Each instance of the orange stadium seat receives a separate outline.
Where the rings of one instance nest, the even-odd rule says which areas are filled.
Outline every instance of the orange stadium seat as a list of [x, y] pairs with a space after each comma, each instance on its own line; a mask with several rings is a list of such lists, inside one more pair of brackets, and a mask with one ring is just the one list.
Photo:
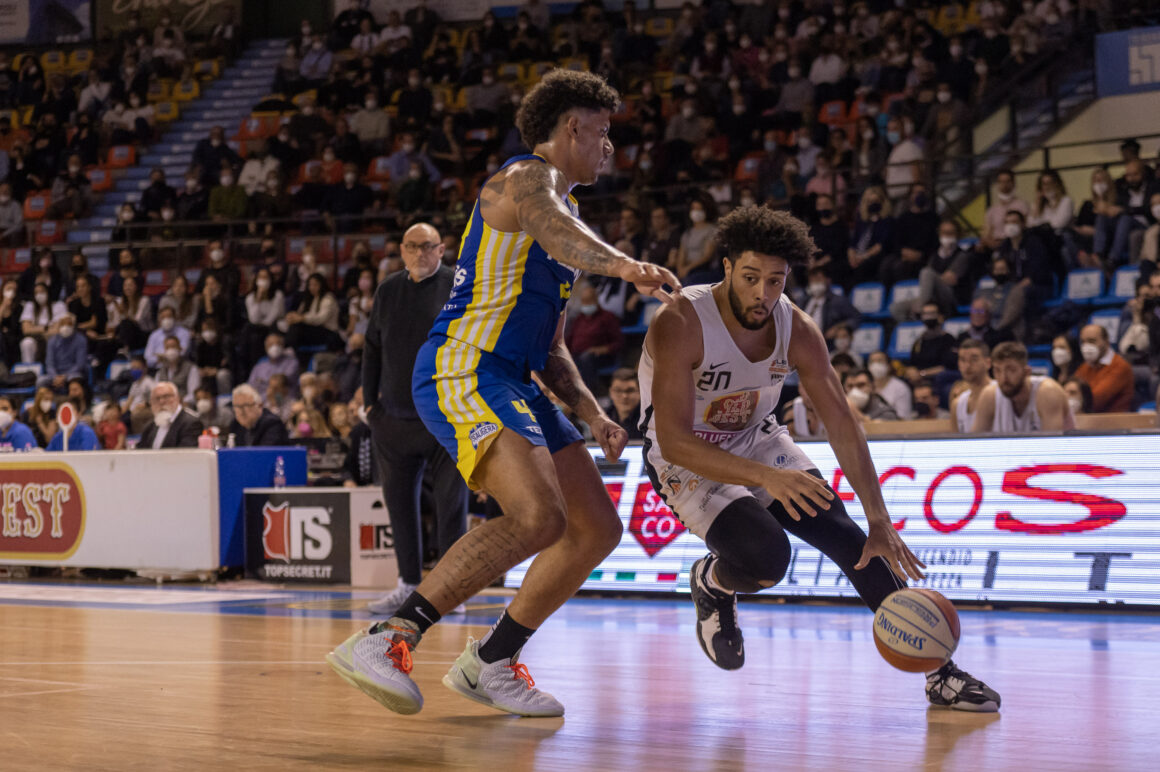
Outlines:
[[388, 164], [389, 156], [378, 156], [371, 161], [368, 167], [366, 181], [390, 182], [390, 173]]
[[27, 195], [24, 202], [24, 216], [25, 220], [35, 221], [42, 219], [45, 215], [50, 202], [50, 195], [49, 191], [37, 191]]
[[136, 148], [130, 145], [118, 145], [110, 148], [108, 154], [106, 167], [111, 168], [127, 168], [133, 166], [136, 162]]
[[86, 173], [94, 192], [105, 192], [113, 189], [113, 179], [111, 174], [107, 168], [96, 166], [87, 168]]

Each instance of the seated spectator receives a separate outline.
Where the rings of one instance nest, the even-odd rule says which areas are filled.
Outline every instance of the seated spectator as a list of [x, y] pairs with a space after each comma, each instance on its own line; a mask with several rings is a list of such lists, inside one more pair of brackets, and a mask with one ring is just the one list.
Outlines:
[[245, 189], [241, 185], [236, 184], [233, 172], [227, 165], [221, 168], [220, 186], [212, 188], [209, 195], [207, 214], [211, 219], [219, 222], [231, 220], [239, 220], [246, 217], [249, 207], [249, 198]]
[[953, 314], [959, 305], [966, 305], [970, 299], [970, 274], [973, 260], [971, 251], [961, 247], [959, 242], [960, 232], [957, 222], [952, 219], [947, 219], [938, 224], [938, 246], [928, 262], [919, 272], [919, 292], [915, 299], [898, 303], [891, 307], [891, 312], [896, 321], [904, 321], [917, 315], [928, 301], [937, 303], [944, 314]]
[[173, 383], [162, 380], [153, 389], [150, 401], [153, 419], [145, 428], [137, 445], [137, 449], [157, 449], [196, 448], [204, 427], [196, 415], [182, 406], [179, 396], [179, 388]]
[[478, 84], [467, 86], [466, 103], [473, 125], [478, 126], [485, 126], [494, 124], [503, 106], [509, 102], [510, 92], [507, 85], [496, 80], [494, 69], [490, 67], [484, 67]]
[[265, 346], [267, 337], [284, 317], [286, 304], [282, 291], [275, 288], [269, 268], [263, 267], [258, 270], [255, 276], [253, 289], [245, 298], [247, 322], [242, 331], [242, 349], [246, 357], [245, 363], [247, 370], [260, 359]]
[[160, 319], [160, 309], [169, 308], [173, 310], [176, 325], [184, 328], [188, 331], [195, 326], [198, 314], [198, 309], [196, 301], [190, 291], [188, 281], [183, 274], [178, 274], [174, 279], [170, 287], [159, 302], [158, 318]]
[[1026, 232], [1024, 215], [1018, 209], [1007, 212], [1004, 228], [1005, 237], [995, 255], [1006, 257], [1011, 267], [1011, 278], [1017, 282], [1016, 288], [1023, 294], [1024, 314], [1037, 311], [1043, 302], [1051, 297], [1054, 292], [1054, 277], [1057, 271], [1059, 261], [1053, 261], [1043, 241], [1036, 232]]
[[226, 434], [234, 420], [233, 412], [228, 408], [218, 404], [214, 391], [204, 384], [195, 391], [195, 408], [198, 418], [206, 428], [218, 428], [219, 436]]
[[200, 177], [195, 172], [191, 172], [186, 175], [183, 189], [177, 194], [174, 204], [177, 219], [183, 221], [195, 221], [205, 219], [208, 212], [209, 192], [202, 184]]
[[809, 270], [807, 290], [808, 298], [803, 305], [804, 312], [811, 317], [822, 331], [827, 340], [832, 340], [840, 328], [850, 329], [859, 326], [860, 313], [854, 308], [846, 297], [834, 291], [828, 273], [824, 267], [816, 266]]
[[397, 190], [407, 178], [412, 162], [417, 161], [423, 166], [431, 183], [438, 183], [442, 178], [438, 169], [427, 154], [417, 149], [414, 135], [410, 133], [403, 133], [400, 137], [399, 149], [388, 157], [387, 164], [392, 187]]
[[830, 349], [833, 353], [832, 359], [840, 355], [850, 361], [850, 367], [860, 369], [864, 367], [862, 356], [856, 352], [851, 350], [853, 333], [851, 327], [844, 325], [836, 325], [833, 336], [829, 341]]
[[203, 293], [208, 279], [213, 277], [225, 293], [232, 297], [236, 297], [239, 293], [241, 282], [241, 273], [239, 267], [232, 261], [232, 255], [227, 254], [221, 240], [214, 240], [207, 246], [207, 252], [209, 259], [209, 265], [201, 271], [194, 289], [195, 293]]
[[277, 333], [272, 333], [265, 338], [266, 357], [258, 361], [251, 371], [248, 383], [260, 394], [266, 394], [272, 378], [276, 374], [282, 376], [290, 382], [296, 382], [299, 370], [298, 359], [291, 353], [286, 353], [283, 336]]
[[1053, 368], [1051, 377], [1061, 384], [1074, 376], [1076, 369], [1082, 361], [1080, 353], [1078, 339], [1061, 334], [1054, 337], [1052, 342], [1051, 357]]
[[931, 381], [924, 379], [914, 385], [914, 403], [916, 419], [946, 419], [950, 417], [950, 412], [940, 406], [938, 396]]
[[84, 335], [78, 333], [74, 314], [66, 313], [60, 318], [56, 333], [48, 338], [45, 362], [45, 375], [41, 377], [39, 385], [49, 385], [58, 393], [63, 393], [69, 380], [76, 377], [88, 378], [89, 368], [88, 343]]
[[982, 234], [977, 248], [981, 251], [992, 251], [997, 249], [1006, 237], [1005, 226], [1009, 211], [1018, 211], [1026, 218], [1031, 212], [1030, 205], [1016, 195], [1014, 174], [1009, 170], [1003, 169], [995, 177], [995, 202], [990, 205], [984, 214]]
[[1084, 362], [1075, 370], [1075, 377], [1088, 383], [1092, 392], [1092, 413], [1126, 412], [1131, 410], [1135, 388], [1132, 367], [1111, 347], [1107, 330], [1098, 324], [1087, 324], [1080, 331], [1080, 349]]
[[829, 155], [823, 154], [818, 157], [815, 163], [815, 174], [806, 184], [805, 191], [806, 195], [815, 195], [826, 194], [840, 200], [845, 199], [846, 183], [842, 175], [833, 169], [833, 163]]
[[[266, 180], [265, 184], [254, 193], [250, 200], [250, 209], [251, 217], [257, 220], [274, 219], [286, 219], [295, 214], [294, 198], [287, 189], [280, 174], [272, 174]], [[287, 224], [266, 223], [262, 228], [262, 233], [266, 236], [286, 230]], [[257, 231], [252, 222], [250, 228], [251, 235]]]
[[29, 363], [43, 361], [46, 343], [50, 335], [55, 334], [62, 320], [67, 314], [67, 309], [64, 303], [60, 301], [50, 302], [50, 290], [43, 282], [37, 282], [31, 299], [24, 303], [20, 316], [21, 336], [20, 343], [21, 361]]
[[364, 101], [364, 107], [356, 112], [350, 119], [350, 129], [357, 137], [361, 144], [365, 158], [380, 155], [385, 152], [391, 133], [390, 117], [386, 111], [380, 106], [376, 92], [371, 90], [366, 93]]
[[166, 337], [155, 375], [158, 382], [167, 382], [174, 384], [182, 401], [192, 403], [194, 393], [200, 384], [200, 376], [198, 370], [189, 359], [184, 356], [180, 342], [176, 336], [171, 335]]
[[351, 132], [346, 118], [341, 117], [336, 120], [334, 132], [327, 142], [327, 147], [333, 151], [337, 159], [342, 163], [352, 163], [360, 166], [364, 161], [361, 145], [358, 137]]
[[313, 273], [306, 282], [306, 290], [296, 309], [286, 314], [285, 319], [290, 326], [287, 335], [287, 343], [302, 358], [309, 359], [310, 353], [299, 351], [303, 347], [323, 346], [330, 351], [340, 350], [344, 345], [339, 334], [339, 307], [324, 278], [321, 273]]
[[650, 227], [646, 238], [645, 245], [638, 259], [668, 267], [675, 267], [681, 235], [669, 216], [667, 210], [662, 206], [655, 206], [650, 213]]
[[80, 93], [77, 108], [78, 112], [87, 114], [94, 118], [100, 115], [109, 104], [112, 88], [112, 82], [102, 80], [100, 71], [94, 68], [89, 70], [87, 74], [87, 83]]
[[41, 284], [47, 288], [48, 300], [55, 301], [61, 297], [64, 281], [60, 270], [56, 265], [51, 252], [46, 248], [34, 248], [32, 261], [28, 268], [21, 272], [18, 282], [18, 297], [25, 300], [33, 298], [35, 285]]
[[412, 215], [429, 210], [434, 207], [433, 187], [426, 178], [422, 166], [417, 162], [412, 162], [408, 171], [407, 177], [399, 187], [395, 201], [400, 213], [406, 215]]
[[617, 355], [623, 346], [623, 336], [620, 329], [620, 320], [612, 313], [600, 308], [595, 287], [588, 281], [578, 286], [576, 297], [580, 313], [565, 328], [565, 341], [585, 382], [593, 392], [600, 390], [599, 370], [613, 364]]
[[920, 316], [920, 320], [926, 329], [915, 341], [912, 348], [908, 371], [908, 377], [913, 385], [922, 378], [931, 378], [944, 372], [957, 370], [956, 339], [942, 328], [944, 319], [937, 304], [932, 302], [923, 306]]
[[371, 206], [374, 196], [373, 191], [359, 180], [358, 165], [351, 163], [344, 164], [342, 182], [334, 185], [327, 191], [322, 207], [327, 215], [328, 221], [337, 232], [348, 232], [357, 230], [361, 224], [359, 217]]
[[192, 338], [190, 329], [177, 323], [176, 314], [172, 306], [162, 304], [158, 313], [158, 326], [149, 336], [145, 346], [144, 355], [145, 361], [150, 368], [156, 368], [160, 363], [160, 359], [166, 347], [166, 341], [170, 336], [177, 340], [180, 354], [183, 355], [189, 351]]
[[623, 367], [613, 371], [608, 392], [611, 418], [626, 431], [629, 440], [643, 439], [643, 434], [640, 429], [641, 418], [640, 411], [641, 398], [637, 373], [631, 368]]
[[268, 144], [264, 140], [250, 152], [238, 178], [238, 184], [244, 188], [248, 196], [252, 196], [260, 190], [265, 188], [268, 180], [273, 176], [279, 175], [281, 170], [281, 161], [269, 153]]
[[46, 386], [38, 387], [29, 407], [23, 412], [22, 421], [28, 426], [34, 435], [38, 447], [45, 447], [58, 430], [55, 418], [56, 412], [56, 405], [52, 389]]
[[[1153, 223], [1146, 229], [1141, 245], [1140, 258], [1141, 276], [1149, 276], [1156, 271], [1156, 266], [1160, 259], [1160, 191], [1150, 194], [1150, 211]], [[4, 220], [1, 212], [4, 211], [0, 203], [0, 221]], [[0, 186], [0, 201], [3, 200], [2, 186]]]
[[0, 184], [0, 246], [9, 247], [19, 246], [25, 243], [26, 239], [24, 228], [23, 208], [19, 201], [14, 200], [11, 185], [5, 182]]
[[913, 125], [910, 119], [891, 118], [887, 125], [887, 140], [891, 147], [884, 172], [885, 188], [891, 202], [895, 204], [901, 204], [909, 194], [912, 186], [923, 178], [922, 166], [925, 156], [923, 149], [913, 138]]
[[850, 246], [847, 251], [848, 271], [840, 270], [834, 275], [846, 275], [845, 290], [850, 291], [856, 284], [877, 280], [880, 265], [884, 257], [893, 250], [895, 235], [895, 220], [886, 213], [886, 195], [882, 187], [873, 187], [866, 190], [862, 196]]
[[346, 331], [348, 337], [357, 334], [365, 334], [373, 304], [376, 286], [374, 270], [368, 267], [361, 270], [356, 289], [356, 294], [349, 298], [347, 305], [347, 310], [348, 321]]
[[1069, 378], [1063, 385], [1063, 389], [1067, 397], [1067, 402], [1073, 416], [1093, 413], [1093, 393], [1087, 382], [1078, 378]]
[[122, 420], [121, 408], [117, 401], [112, 400], [98, 406], [100, 412], [95, 430], [103, 449], [108, 450], [122, 450], [126, 448], [127, 429]]
[[810, 224], [810, 233], [820, 252], [811, 259], [810, 267], [820, 267], [826, 271], [827, 276], [840, 265], [844, 265], [849, 245], [850, 229], [847, 223], [842, 220], [831, 195], [821, 194], [815, 198], [815, 211], [816, 219]]
[[874, 391], [874, 382], [869, 372], [864, 370], [850, 371], [845, 377], [844, 382], [848, 403], [855, 414], [861, 421], [866, 422], [873, 420], [885, 420], [890, 421], [899, 420], [899, 417], [886, 401]]
[[198, 314], [196, 327], [200, 327], [204, 321], [211, 318], [215, 321], [217, 329], [224, 335], [232, 334], [238, 325], [237, 311], [239, 302], [236, 296], [232, 296], [222, 290], [222, 285], [215, 274], [208, 274], [205, 278], [205, 283], [202, 291], [198, 299]]
[[301, 73], [302, 62], [296, 45], [292, 42], [287, 44], [282, 58], [278, 60], [272, 88], [275, 93], [280, 93], [290, 98], [304, 91], [307, 87]]
[[1074, 205], [1067, 193], [1063, 182], [1057, 171], [1048, 170], [1041, 173], [1037, 180], [1036, 194], [1027, 223], [1028, 228], [1044, 227], [1056, 236], [1060, 236], [1072, 223], [1074, 215]]
[[[83, 420], [79, 420], [67, 433], [68, 437], [68, 448], [69, 452], [101, 450], [102, 446], [97, 434], [91, 426]], [[59, 429], [47, 445], [46, 450], [51, 452], [64, 450], [65, 430]], [[87, 406], [82, 399], [76, 396], [67, 398], [79, 415], [83, 416]]]
[[905, 420], [913, 417], [913, 406], [911, 389], [904, 380], [896, 376], [890, 359], [887, 353], [883, 351], [876, 351], [869, 354], [867, 370], [872, 378], [873, 391], [887, 403], [899, 418]]
[[139, 207], [140, 214], [150, 220], [155, 221], [161, 219], [161, 211], [165, 206], [174, 204], [176, 197], [176, 191], [166, 183], [165, 173], [163, 167], [154, 167], [150, 174], [150, 185], [142, 192]]
[[5, 395], [0, 395], [0, 452], [9, 451], [22, 452], [40, 448], [30, 427], [17, 420], [17, 408], [12, 397]]
[[84, 173], [82, 160], [79, 155], [73, 154], [68, 159], [67, 166], [54, 180], [51, 191], [51, 199], [54, 204], [64, 198], [66, 190], [70, 186], [76, 189], [78, 195], [84, 200], [87, 209], [91, 209], [93, 203], [91, 182]]
[[978, 297], [971, 302], [969, 315], [970, 325], [958, 335], [957, 342], [960, 344], [967, 340], [973, 340], [987, 344], [988, 349], [992, 349], [1000, 343], [1014, 340], [1014, 335], [1010, 328], [997, 329], [993, 324], [993, 312], [990, 301], [984, 297]]
[[215, 392], [226, 393], [232, 386], [232, 375], [229, 368], [229, 351], [227, 345], [227, 340], [218, 327], [216, 319], [212, 317], [201, 320], [199, 336], [194, 347], [193, 361], [202, 382], [216, 384]]
[[148, 336], [153, 331], [153, 311], [149, 298], [142, 295], [138, 278], [131, 276], [122, 280], [120, 297], [111, 297], [108, 307], [109, 315], [109, 325], [114, 331], [115, 338], [126, 348], [131, 351], [141, 349], [146, 345]]
[[879, 279], [885, 286], [889, 287], [900, 281], [918, 279], [922, 269], [927, 266], [939, 246], [938, 235], [939, 221], [931, 206], [930, 197], [924, 184], [913, 184], [911, 189], [907, 210], [896, 218], [894, 249], [883, 260]]
[[237, 153], [226, 143], [224, 127], [216, 126], [211, 129], [208, 137], [198, 141], [194, 148], [192, 165], [200, 168], [201, 172], [200, 180], [203, 186], [208, 188], [217, 184], [225, 166], [236, 169], [241, 165], [241, 160]]
[[1107, 270], [1131, 262], [1130, 237], [1133, 231], [1147, 228], [1151, 223], [1150, 216], [1149, 187], [1145, 179], [1145, 166], [1142, 161], [1135, 159], [1126, 163], [1124, 176], [1115, 182], [1115, 204], [1105, 205], [1102, 215], [1097, 213], [1093, 243], [1093, 254]]
[[689, 216], [690, 226], [681, 236], [678, 247], [675, 273], [685, 284], [705, 283], [716, 280], [722, 268], [717, 258], [716, 225], [717, 207], [710, 196], [694, 197], [690, 203]]
[[309, 48], [302, 55], [299, 72], [306, 89], [317, 88], [323, 85], [331, 71], [333, 64], [333, 54], [326, 49], [321, 35], [314, 35], [310, 42]]
[[348, 445], [350, 436], [353, 428], [351, 415], [347, 403], [339, 401], [331, 404], [326, 417], [333, 436], [342, 440], [344, 444]]

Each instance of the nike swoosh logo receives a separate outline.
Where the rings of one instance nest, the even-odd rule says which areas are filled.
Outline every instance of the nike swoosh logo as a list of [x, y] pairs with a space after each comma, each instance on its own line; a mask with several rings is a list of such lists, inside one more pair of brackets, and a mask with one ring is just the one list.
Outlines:
[[433, 625], [434, 623], [421, 609], [417, 608], [415, 610], [417, 614], [421, 616], [424, 620]]
[[464, 679], [467, 683], [469, 687], [473, 690], [477, 688], [478, 681], [474, 682], [468, 677], [466, 673], [461, 670]]
[[715, 364], [710, 365], [708, 369], [710, 370], [714, 370], [718, 368], [723, 366], [729, 362], [727, 361]]

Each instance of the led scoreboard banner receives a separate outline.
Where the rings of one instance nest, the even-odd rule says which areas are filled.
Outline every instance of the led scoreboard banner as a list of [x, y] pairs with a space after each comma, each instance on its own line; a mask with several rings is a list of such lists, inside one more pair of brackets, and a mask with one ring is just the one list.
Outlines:
[[[1160, 433], [1141, 435], [880, 440], [869, 445], [893, 525], [928, 569], [925, 581], [910, 584], [935, 589], [954, 600], [1011, 602], [1160, 604]], [[707, 551], [702, 541], [687, 531], [653, 490], [643, 466], [641, 446], [629, 446], [616, 464], [606, 463], [599, 448], [590, 447], [626, 530], [619, 545], [584, 584], [582, 589], [687, 592], [689, 566]], [[858, 597], [838, 567], [814, 549], [791, 536], [792, 560], [784, 580], [764, 593], [778, 596]], [[827, 443], [799, 444], [834, 488], [853, 518], [865, 529], [863, 510]], [[518, 587], [531, 563], [527, 561], [507, 573], [506, 586]]]

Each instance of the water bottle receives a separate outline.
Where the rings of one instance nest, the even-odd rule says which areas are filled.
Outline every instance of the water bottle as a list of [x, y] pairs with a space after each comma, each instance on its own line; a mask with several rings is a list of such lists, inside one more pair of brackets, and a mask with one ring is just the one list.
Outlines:
[[282, 488], [286, 486], [285, 465], [284, 458], [281, 456], [277, 456], [275, 461], [273, 483], [274, 488]]
[[229, 448], [236, 448], [236, 433], [229, 433], [226, 446]]

